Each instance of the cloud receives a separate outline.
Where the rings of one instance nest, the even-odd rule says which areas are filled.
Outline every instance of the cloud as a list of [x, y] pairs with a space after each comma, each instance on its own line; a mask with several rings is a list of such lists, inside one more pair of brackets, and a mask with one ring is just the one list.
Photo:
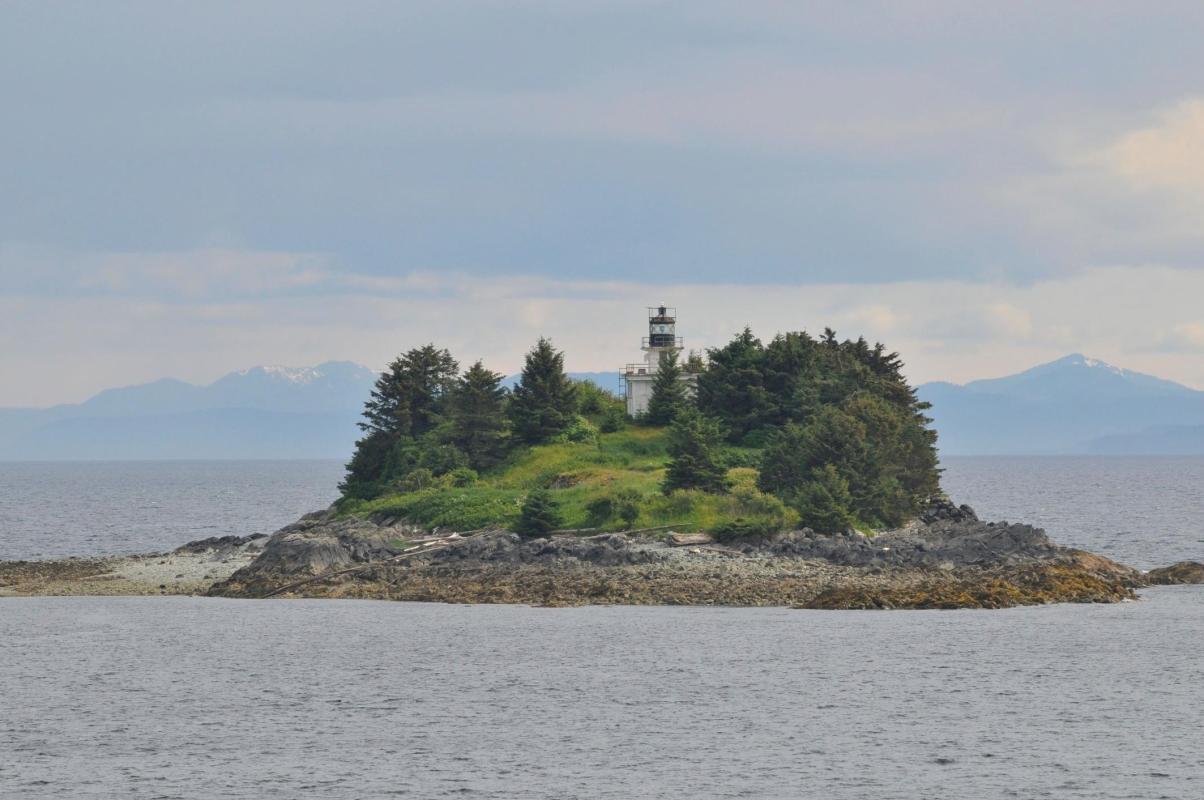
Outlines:
[[1204, 149], [1200, 146], [1204, 138], [1204, 100], [1196, 97], [1185, 99], [1169, 110], [1161, 112], [1153, 125], [1125, 133], [1093, 156], [1102, 166], [1128, 181], [1135, 189], [1170, 189], [1198, 195], [1204, 192]]
[[238, 365], [351, 357], [377, 366], [414, 341], [436, 339], [509, 371], [535, 335], [552, 333], [582, 369], [628, 361], [642, 306], [665, 298], [683, 307], [692, 341], [715, 345], [748, 322], [761, 332], [828, 326], [881, 339], [904, 352], [914, 376], [962, 379], [992, 375], [1077, 349], [1200, 384], [1204, 377], [1190, 358], [1204, 256], [1204, 130], [1202, 5], [1171, 1], [1156, 14], [1123, 4], [1003, 5], [967, 11], [963, 3], [923, 0], [903, 5], [829, 3], [748, 7], [706, 0], [688, 4], [354, 2], [349, 6], [300, 1], [214, 2], [169, 8], [153, 2], [74, 6], [70, 21], [49, 4], [0, 4], [0, 90], [15, 113], [0, 128], [4, 188], [0, 200], [0, 333], [22, 346], [0, 352], [2, 374], [41, 376], [0, 386], [0, 404], [77, 398], [103, 386], [171, 374], [203, 380]]
[[[464, 361], [480, 358], [499, 372], [517, 372], [524, 352], [539, 336], [549, 336], [566, 351], [570, 369], [607, 370], [633, 359], [645, 325], [644, 306], [662, 301], [677, 305], [687, 347], [719, 346], [748, 324], [764, 339], [782, 331], [836, 329], [840, 335], [880, 340], [903, 355], [911, 379], [961, 381], [1007, 373], [1075, 351], [1204, 386], [1204, 371], [1194, 347], [1202, 329], [1196, 297], [1204, 296], [1204, 273], [1160, 267], [1098, 268], [1022, 286], [958, 280], [867, 284], [780, 284], [772, 285], [556, 280], [536, 276], [488, 278], [457, 272], [398, 274], [385, 281], [343, 281], [338, 273], [323, 277], [333, 285], [323, 292], [297, 291], [292, 282], [307, 273], [272, 266], [257, 279], [242, 278], [254, 290], [274, 282], [275, 289], [225, 297], [186, 293], [154, 298], [120, 282], [102, 294], [79, 288], [65, 295], [0, 295], [0, 340], [23, 342], [3, 355], [5, 375], [19, 376], [0, 385], [0, 405], [44, 404], [79, 399], [105, 387], [173, 376], [196, 381], [210, 381], [230, 370], [265, 363], [305, 365], [346, 358], [380, 368], [402, 350], [432, 340], [448, 347]], [[1166, 330], [1178, 338], [1151, 350], [1151, 331]], [[217, 263], [249, 263], [265, 254], [248, 254]], [[209, 263], [195, 254], [181, 254], [178, 263]]]
[[1156, 337], [1151, 344], [1149, 349], [1156, 352], [1197, 354], [1204, 353], [1204, 320], [1190, 320], [1175, 325], [1169, 330]]
[[[251, 252], [322, 254], [316, 268], [364, 279], [452, 269], [483, 276], [527, 274], [632, 281], [654, 269], [662, 280], [723, 283], [737, 270], [745, 281], [843, 283], [955, 278], [1019, 283], [1101, 264], [1200, 260], [1198, 217], [1153, 208], [1139, 187], [1103, 162], [1083, 163], [1083, 146], [1167, 177], [1174, 171], [1131, 154], [1189, 144], [1191, 125], [1172, 114], [1155, 145], [1113, 143], [1115, 120], [1137, 120], [1137, 130], [1164, 124], [1145, 116], [1191, 95], [1204, 58], [1191, 36], [1204, 11], [1180, 4], [1156, 18], [1129, 9], [1072, 14], [1015, 6], [971, 12], [948, 2], [911, 2], [906, 10], [844, 3], [749, 9], [722, 3], [647, 6], [633, 3], [512, 4], [368, 3], [339, 13], [319, 3], [270, 1], [251, 7], [217, 1], [169, 13], [153, 3], [77, 9], [71, 25], [37, 4], [0, 11], [0, 46], [12, 67], [0, 74], [0, 89], [21, 112], [0, 128], [6, 191], [0, 194], [0, 244], [86, 252], [182, 252], [212, 241], [213, 231]], [[1082, 147], [1069, 159], [1046, 139], [1060, 129]], [[170, 291], [209, 291], [174, 279]]]

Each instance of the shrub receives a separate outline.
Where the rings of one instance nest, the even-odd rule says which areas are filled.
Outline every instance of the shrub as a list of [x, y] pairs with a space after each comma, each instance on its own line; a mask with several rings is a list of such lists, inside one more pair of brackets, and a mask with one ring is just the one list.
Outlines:
[[633, 528], [640, 515], [643, 502], [643, 496], [632, 490], [620, 493], [616, 500], [616, 507], [617, 515], [622, 522], [625, 530]]
[[478, 481], [479, 477], [478, 473], [470, 467], [458, 467], [450, 472], [445, 476], [449, 485], [455, 488], [462, 488], [472, 486]]
[[628, 419], [624, 410], [619, 406], [611, 404], [604, 412], [599, 425], [599, 430], [603, 433], [614, 433], [626, 428]]
[[726, 473], [726, 479], [728, 483], [732, 488], [733, 494], [744, 487], [755, 489], [759, 474], [757, 470], [749, 467], [738, 467], [734, 468], [729, 468]]
[[587, 419], [578, 415], [564, 431], [556, 437], [554, 441], [566, 443], [591, 443], [597, 441], [598, 429]]
[[411, 471], [397, 481], [396, 486], [399, 491], [406, 493], [416, 492], [425, 489], [429, 488], [435, 484], [435, 477], [431, 470], [423, 467], [419, 467]]
[[766, 537], [777, 533], [782, 530], [782, 526], [774, 519], [761, 517], [737, 517], [719, 524], [711, 532], [721, 541], [726, 541], [749, 537]]
[[616, 406], [616, 399], [613, 393], [608, 391], [592, 381], [588, 380], [574, 381], [576, 388], [577, 409], [580, 414], [594, 416], [603, 414]]
[[770, 536], [798, 523], [799, 517], [797, 512], [787, 507], [779, 498], [761, 492], [751, 485], [741, 484], [733, 489], [731, 495], [731, 513], [734, 517], [716, 526], [712, 531], [721, 539], [726, 539], [750, 536]]
[[591, 500], [586, 506], [587, 522], [590, 527], [597, 527], [603, 525], [615, 516], [615, 506], [613, 501], [608, 495]]
[[591, 527], [598, 527], [616, 518], [622, 522], [625, 530], [632, 528], [641, 514], [644, 498], [642, 494], [632, 489], [621, 489], [608, 495], [596, 498], [589, 502], [586, 507], [588, 523]]
[[702, 496], [701, 492], [686, 490], [675, 490], [667, 495], [663, 502], [658, 505], [662, 514], [676, 519], [685, 519], [693, 515], [699, 505]]
[[561, 526], [562, 522], [558, 505], [548, 490], [541, 488], [536, 488], [529, 493], [521, 508], [520, 517], [515, 528], [520, 535], [531, 538], [545, 535]]

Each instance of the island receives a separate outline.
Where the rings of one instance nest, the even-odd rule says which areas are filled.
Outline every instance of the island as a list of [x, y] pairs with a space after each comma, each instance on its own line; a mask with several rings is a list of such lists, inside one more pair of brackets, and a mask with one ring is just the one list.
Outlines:
[[1055, 602], [1118, 602], [1153, 582], [1199, 582], [1204, 569], [1190, 563], [1147, 574], [1094, 554], [1059, 546], [1031, 524], [981, 521], [970, 507], [953, 503], [941, 490], [935, 431], [902, 371], [901, 358], [880, 344], [791, 331], [763, 343], [747, 327], [723, 347], [688, 354], [676, 332], [676, 311], [662, 305], [651, 308], [643, 361], [623, 368], [624, 396], [565, 374], [564, 354], [543, 338], [530, 350], [515, 387], [477, 361], [464, 371], [450, 352], [431, 343], [402, 353], [380, 377], [365, 408], [363, 430], [336, 503], [268, 536], [227, 536], [190, 543], [171, 553], [47, 562], [0, 562], [0, 594], [200, 594], [236, 598], [361, 598], [462, 603], [764, 605], [827, 609], [994, 608]]

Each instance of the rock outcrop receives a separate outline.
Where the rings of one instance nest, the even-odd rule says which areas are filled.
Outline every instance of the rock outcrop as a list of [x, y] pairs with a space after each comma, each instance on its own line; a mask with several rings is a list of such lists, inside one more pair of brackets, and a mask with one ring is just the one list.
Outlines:
[[1204, 584], [1204, 563], [1189, 561], [1183, 561], [1167, 567], [1150, 570], [1145, 576], [1150, 585], [1167, 585]]
[[356, 517], [339, 517], [329, 512], [315, 512], [280, 530], [267, 539], [261, 554], [253, 562], [212, 587], [209, 594], [222, 595], [255, 596], [278, 585], [309, 576], [327, 573], [357, 563], [366, 563], [394, 556], [401, 552], [407, 539], [420, 534], [417, 528], [396, 523], [387, 525]]
[[939, 522], [956, 522], [977, 521], [978, 517], [974, 510], [968, 505], [958, 505], [952, 502], [947, 496], [938, 495], [929, 499], [919, 518], [921, 523], [928, 524]]
[[[969, 508], [949, 506], [930, 521], [869, 537], [853, 532], [830, 537], [805, 530], [718, 545], [672, 547], [660, 537], [635, 537], [617, 533], [524, 540], [509, 531], [495, 530], [431, 542], [429, 551], [404, 550], [424, 534], [395, 519], [341, 518], [328, 513], [311, 515], [271, 536], [255, 561], [212, 587], [210, 594], [258, 598], [282, 590], [310, 596], [465, 602], [531, 603], [553, 605], [592, 603], [638, 604], [785, 605], [813, 608], [911, 608], [996, 607], [1051, 602], [1112, 602], [1133, 597], [1133, 588], [1144, 583], [1140, 573], [1101, 557], [1056, 546], [1042, 530], [1028, 525], [980, 522]], [[320, 577], [295, 589], [292, 584], [311, 575]]]

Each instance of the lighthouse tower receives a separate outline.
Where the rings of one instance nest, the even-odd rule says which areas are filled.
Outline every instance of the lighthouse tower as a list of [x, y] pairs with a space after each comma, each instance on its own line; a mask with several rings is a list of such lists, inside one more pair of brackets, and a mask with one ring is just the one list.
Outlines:
[[[654, 377], [660, 362], [661, 355], [665, 353], [679, 354], [683, 349], [683, 339], [676, 334], [676, 309], [662, 305], [648, 308], [648, 335], [641, 339], [641, 349], [644, 354], [643, 362], [627, 364], [623, 371], [628, 415], [635, 416], [646, 411], [651, 397]], [[693, 387], [697, 376], [683, 372], [682, 381]]]

